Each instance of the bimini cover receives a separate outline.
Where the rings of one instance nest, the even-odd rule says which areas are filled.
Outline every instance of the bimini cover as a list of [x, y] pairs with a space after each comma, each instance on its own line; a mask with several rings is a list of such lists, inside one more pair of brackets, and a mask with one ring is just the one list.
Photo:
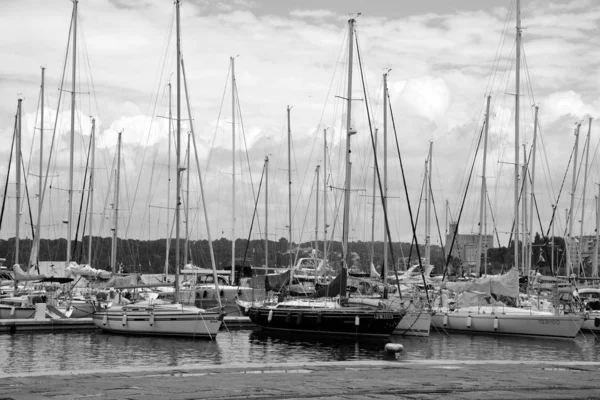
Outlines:
[[38, 275], [28, 274], [22, 270], [22, 269], [19, 264], [14, 264], [13, 269], [15, 281], [38, 281], [42, 280], [46, 278], [46, 275]]
[[65, 270], [67, 276], [73, 276], [94, 277], [100, 279], [108, 280], [112, 275], [111, 271], [100, 270], [92, 268], [89, 264], [83, 265], [79, 265], [74, 262], [70, 262], [68, 267]]
[[448, 289], [458, 293], [469, 291], [475, 291], [492, 294], [501, 295], [512, 297], [517, 297], [519, 293], [519, 286], [518, 282], [519, 276], [518, 271], [514, 268], [513, 268], [504, 275], [494, 276], [489, 276], [465, 282], [442, 282], [440, 286], [441, 289]]

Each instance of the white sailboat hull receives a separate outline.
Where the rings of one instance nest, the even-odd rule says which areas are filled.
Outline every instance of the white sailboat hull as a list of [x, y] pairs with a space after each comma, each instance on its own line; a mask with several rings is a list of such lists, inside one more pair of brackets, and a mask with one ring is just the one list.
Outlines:
[[166, 306], [158, 305], [151, 306], [143, 305], [128, 305], [123, 307], [117, 306], [95, 313], [92, 318], [95, 326], [107, 332], [124, 334], [170, 336], [181, 336], [195, 338], [215, 339], [222, 323], [222, 317], [219, 313], [207, 311], [193, 307], [178, 305], [170, 305]]
[[412, 312], [407, 312], [391, 334], [395, 335], [429, 337], [432, 317], [428, 311], [414, 311]]
[[469, 307], [453, 311], [439, 310], [432, 316], [431, 323], [436, 329], [463, 333], [505, 335], [510, 336], [527, 336], [551, 338], [574, 338], [579, 332], [584, 320], [581, 315], [555, 315], [545, 312], [535, 312], [525, 309], [498, 307]]

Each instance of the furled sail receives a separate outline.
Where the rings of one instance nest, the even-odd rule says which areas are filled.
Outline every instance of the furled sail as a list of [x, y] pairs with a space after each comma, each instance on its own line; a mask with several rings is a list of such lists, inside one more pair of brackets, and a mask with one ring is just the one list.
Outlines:
[[448, 289], [458, 293], [468, 291], [475, 291], [492, 294], [513, 297], [517, 297], [519, 293], [519, 283], [518, 285], [519, 273], [514, 267], [504, 275], [496, 276], [489, 276], [476, 279], [472, 281], [462, 282], [442, 282], [440, 289]]

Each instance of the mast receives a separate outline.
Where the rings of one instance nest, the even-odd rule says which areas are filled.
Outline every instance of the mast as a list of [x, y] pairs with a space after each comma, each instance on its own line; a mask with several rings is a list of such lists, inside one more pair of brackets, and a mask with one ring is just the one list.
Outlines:
[[[351, 128], [352, 82], [353, 48], [354, 25], [355, 20], [351, 18], [348, 22], [348, 27], [349, 31], [348, 36], [348, 70], [347, 105], [347, 117], [346, 126], [347, 130], [346, 145], [346, 153], [345, 157], [346, 161], [345, 182], [344, 200], [343, 221], [343, 236], [342, 240], [343, 250], [343, 266], [342, 273], [346, 274], [348, 270], [349, 266], [348, 235], [349, 237], [349, 215], [351, 184], [351, 161], [350, 156], [351, 152], [351, 148], [350, 144], [352, 135], [357, 133]], [[340, 298], [346, 296], [346, 289], [345, 285], [341, 285]]]
[[291, 138], [290, 115], [290, 107], [288, 104], [287, 109], [288, 135], [288, 224], [289, 244], [288, 244], [290, 256], [290, 270], [293, 266], [292, 247], [292, 192], [291, 167]]
[[183, 169], [180, 166], [180, 147], [181, 125], [181, 49], [180, 26], [180, 0], [176, 0], [176, 20], [177, 42], [177, 109], [176, 154], [176, 166], [177, 170], [176, 177], [175, 214], [176, 236], [176, 251], [175, 274], [175, 296], [174, 301], [178, 302], [179, 286], [180, 250], [179, 235], [180, 237], [180, 207], [181, 173]]
[[236, 187], [235, 182], [236, 178], [235, 173], [236, 173], [235, 154], [235, 109], [236, 105], [235, 96], [235, 74], [234, 57], [230, 57], [232, 77], [232, 166], [233, 170], [232, 175], [232, 244], [231, 267], [231, 276], [230, 280], [233, 285], [235, 270], [235, 243], [236, 239], [235, 235], [236, 215], [235, 213], [236, 209], [235, 205], [236, 199]]
[[599, 249], [600, 229], [600, 184], [598, 187], [599, 193], [595, 200], [596, 212], [596, 230], [595, 245], [593, 261], [592, 272], [592, 277], [598, 277], [598, 253]]
[[327, 207], [327, 130], [325, 127], [324, 131], [323, 162], [323, 173], [324, 177], [323, 182], [323, 215], [324, 223], [323, 252], [323, 257], [325, 264], [327, 261]]
[[121, 139], [122, 131], [118, 133], [117, 156], [117, 168], [115, 176], [116, 177], [115, 182], [114, 205], [114, 220], [112, 240], [111, 261], [111, 269], [113, 273], [117, 272], [116, 263], [117, 246], [118, 234], [118, 220], [119, 198], [120, 176], [121, 145]]
[[426, 185], [427, 187], [425, 191], [426, 195], [425, 235], [425, 258], [427, 263], [430, 264], [430, 235], [431, 213], [431, 179], [432, 157], [432, 150], [433, 142], [430, 142], [428, 160], [427, 158], [425, 166], [426, 170]]
[[583, 229], [585, 218], [585, 206], [586, 192], [588, 173], [589, 152], [591, 135], [591, 116], [589, 122], [587, 138], [586, 143], [586, 159], [584, 167], [583, 192], [582, 196], [581, 217], [580, 231], [579, 244], [579, 250], [578, 265], [582, 266], [583, 258]]
[[573, 267], [572, 264], [571, 246], [572, 240], [573, 216], [574, 206], [574, 202], [576, 186], [577, 162], [578, 154], [579, 132], [581, 124], [582, 123], [578, 123], [575, 129], [575, 142], [573, 172], [570, 206], [569, 210], [567, 214], [567, 218], [569, 225], [566, 244], [567, 259], [566, 266], [566, 277], [569, 278]]
[[316, 170], [316, 196], [315, 205], [316, 209], [315, 218], [315, 249], [316, 251], [315, 256], [318, 256], [318, 243], [319, 221], [319, 197], [318, 192], [319, 194], [320, 176], [319, 174], [320, 170], [320, 165], [317, 165]]
[[[383, 165], [383, 209], [387, 211], [387, 192], [388, 188], [387, 163], [387, 108], [388, 110], [387, 101], [387, 72], [383, 74], [383, 156], [384, 160]], [[384, 223], [383, 260], [381, 276], [385, 283], [386, 279], [388, 267], [388, 239], [387, 230]], [[350, 60], [350, 69], [351, 71], [352, 60]], [[348, 118], [348, 124], [351, 122]], [[350, 44], [350, 48], [352, 48], [352, 44]]]
[[[192, 141], [194, 147], [196, 164], [201, 196], [201, 201], [203, 206], [203, 210], [207, 234], [208, 244], [211, 261], [213, 281], [215, 282], [215, 289], [218, 293], [218, 279], [216, 271], [216, 265], [212, 239], [208, 215], [203, 187], [203, 183], [198, 154], [194, 133], [193, 118], [192, 119], [191, 107], [188, 94], [184, 63], [183, 59], [181, 59], [181, 67], [184, 80], [184, 85], [186, 100], [189, 121]], [[220, 296], [216, 296], [219, 305], [219, 309], [222, 310], [222, 305]], [[176, 278], [178, 277], [179, 273], [178, 269], [176, 269]], [[178, 279], [176, 279], [176, 289], [178, 290]]]
[[[39, 177], [38, 214], [36, 230], [35, 231], [35, 237], [40, 235], [41, 220], [42, 198], [43, 182], [42, 178], [43, 174], [43, 154], [44, 132], [44, 111], [45, 71], [45, 67], [41, 67], [41, 97], [40, 101], [41, 111], [40, 143]], [[39, 264], [37, 258], [34, 263]]]
[[77, 49], [77, 6], [78, 0], [73, 0], [73, 37], [72, 56], [72, 81], [71, 104], [71, 121], [70, 144], [70, 152], [69, 177], [68, 200], [67, 234], [67, 244], [66, 265], [69, 265], [71, 257], [71, 242], [72, 220], [73, 192], [73, 177], [74, 143], [75, 119], [76, 82], [76, 71]]
[[267, 155], [265, 158], [265, 274], [268, 274], [268, 171], [269, 159]]
[[184, 266], [188, 264], [189, 240], [189, 200], [190, 170], [190, 138], [191, 132], [188, 132], [187, 149], [186, 177], [186, 190], [185, 217], [185, 232], [186, 238], [184, 246]]
[[534, 127], [534, 131], [532, 148], [531, 169], [531, 197], [529, 219], [529, 225], [530, 229], [529, 236], [529, 242], [531, 246], [529, 253], [529, 258], [527, 268], [527, 276], [529, 277], [531, 272], [533, 261], [532, 262], [533, 244], [533, 221], [534, 207], [535, 197], [534, 193], [535, 183], [535, 166], [536, 162], [537, 142], [538, 116], [539, 107], [535, 105]]
[[172, 173], [171, 168], [171, 155], [172, 151], [171, 147], [172, 139], [172, 108], [171, 101], [172, 95], [171, 91], [172, 91], [171, 83], [169, 81], [168, 85], [168, 89], [169, 97], [168, 102], [169, 106], [168, 129], [168, 150], [167, 173], [168, 177], [167, 182], [167, 210], [166, 208], [167, 216], [166, 220], [167, 230], [167, 235], [166, 252], [165, 261], [164, 272], [165, 280], [168, 275], [169, 257], [170, 252], [171, 232], [171, 226], [170, 211], [171, 177]]
[[527, 174], [528, 169], [527, 162], [526, 150], [526, 146], [527, 145], [523, 144], [523, 154], [522, 177], [523, 185], [522, 194], [522, 241], [521, 245], [522, 249], [522, 258], [523, 274], [526, 274], [526, 267], [528, 260], [528, 256], [527, 251], [528, 247], [527, 238], [528, 238], [527, 231], [528, 230], [527, 223], [527, 190], [528, 185]]
[[[16, 156], [15, 160], [16, 164], [16, 216], [15, 239], [15, 264], [19, 264], [20, 226], [21, 193], [21, 146], [22, 124], [22, 99], [19, 97], [17, 110], [18, 118], [18, 128], [16, 134]], [[16, 286], [16, 279], [15, 284]]]
[[[373, 170], [373, 177], [372, 200], [372, 214], [371, 237], [371, 251], [370, 262], [371, 266], [374, 266], [375, 239], [375, 207], [376, 185], [376, 177], [377, 171], [374, 163]], [[375, 148], [377, 148], [377, 142], [378, 130], [376, 127], [374, 138]]]
[[[482, 176], [480, 199], [480, 211], [479, 234], [478, 247], [476, 261], [476, 272], [480, 277], [481, 265], [481, 256], [483, 250], [487, 254], [487, 243], [485, 251], [483, 248], [483, 243], [482, 229], [485, 222], [485, 216], [487, 208], [485, 203], [486, 201], [486, 178], [487, 156], [487, 145], [489, 130], [489, 117], [491, 96], [488, 94], [486, 105], [486, 112], [485, 121], [483, 157]], [[487, 262], [484, 266], [487, 267]]]
[[88, 218], [89, 220], [89, 234], [88, 241], [89, 239], [88, 252], [88, 264], [92, 267], [92, 261], [93, 227], [93, 209], [94, 201], [93, 194], [94, 190], [95, 160], [95, 120], [96, 119], [92, 118], [91, 143], [91, 163], [90, 186], [90, 213]]

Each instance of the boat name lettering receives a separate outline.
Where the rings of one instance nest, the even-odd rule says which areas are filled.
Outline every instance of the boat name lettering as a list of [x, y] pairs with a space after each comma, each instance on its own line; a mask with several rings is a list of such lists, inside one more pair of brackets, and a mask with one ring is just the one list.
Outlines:
[[556, 319], [542, 319], [537, 321], [541, 324], [549, 324], [560, 325], [560, 320]]
[[376, 319], [393, 319], [394, 317], [395, 316], [391, 313], [376, 313], [374, 317]]

